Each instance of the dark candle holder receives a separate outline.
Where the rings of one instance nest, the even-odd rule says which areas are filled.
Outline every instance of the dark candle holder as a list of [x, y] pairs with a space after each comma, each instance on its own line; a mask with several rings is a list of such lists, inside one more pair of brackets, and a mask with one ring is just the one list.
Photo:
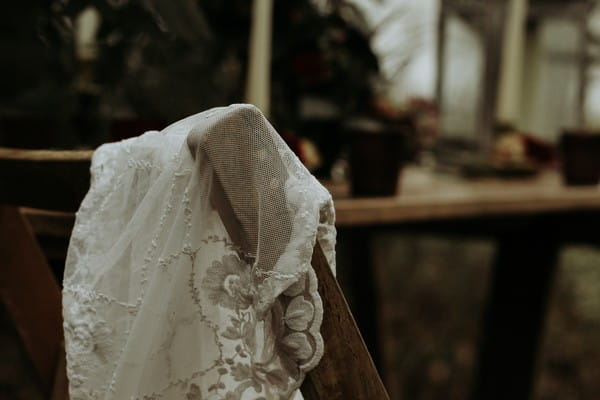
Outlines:
[[562, 158], [562, 173], [565, 184], [570, 185], [597, 185], [600, 180], [600, 132], [595, 132], [578, 129], [565, 130], [561, 136], [559, 144]]

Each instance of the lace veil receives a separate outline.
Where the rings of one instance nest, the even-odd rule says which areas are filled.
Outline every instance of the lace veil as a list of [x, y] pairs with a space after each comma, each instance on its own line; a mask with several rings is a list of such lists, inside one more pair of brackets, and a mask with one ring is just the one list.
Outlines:
[[140, 137], [101, 146], [93, 155], [91, 187], [78, 212], [66, 264], [63, 294], [64, 325], [71, 399], [287, 399], [298, 388], [306, 372], [316, 365], [324, 350], [319, 330], [322, 317], [322, 306], [310, 260], [316, 240], [334, 267], [334, 213], [330, 195], [306, 170], [259, 111], [251, 105], [234, 105], [203, 112], [180, 121], [159, 132], [148, 132]]

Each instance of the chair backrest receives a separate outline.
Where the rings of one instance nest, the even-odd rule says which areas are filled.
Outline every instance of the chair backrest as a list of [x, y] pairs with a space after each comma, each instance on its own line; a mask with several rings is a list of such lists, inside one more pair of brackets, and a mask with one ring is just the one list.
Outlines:
[[[41, 253], [21, 215], [14, 206], [20, 206], [70, 212], [61, 214], [51, 214], [49, 218], [29, 213], [35, 225], [56, 232], [70, 233], [74, 219], [72, 214], [78, 207], [89, 186], [91, 151], [38, 151], [7, 149], [0, 148], [0, 203], [2, 211], [0, 215], [0, 257], [9, 260], [10, 268], [3, 268], [2, 275], [6, 275], [8, 269], [13, 275], [10, 280], [2, 279], [2, 285], [13, 288], [3, 288], [3, 302], [7, 300], [4, 293], [33, 293], [35, 282], [48, 281], [43, 296], [49, 296], [51, 300], [39, 298], [37, 304], [21, 299], [11, 315], [13, 319], [22, 312], [19, 307], [27, 309], [28, 321], [14, 321], [26, 325], [20, 330], [44, 332], [43, 336], [50, 336], [49, 340], [27, 337], [22, 339], [43, 380], [47, 392], [60, 391], [56, 386], [64, 386], [64, 365], [53, 368], [61, 355], [59, 350], [62, 337], [60, 294]], [[387, 394], [342, 293], [318, 244], [313, 253], [312, 264], [319, 281], [319, 290], [324, 306], [324, 317], [321, 330], [325, 343], [325, 353], [317, 367], [309, 372], [301, 389], [304, 396], [307, 400], [336, 399], [389, 399]], [[43, 315], [48, 324], [39, 327], [39, 320]], [[15, 235], [15, 225], [20, 226], [21, 234]], [[31, 260], [21, 260], [28, 253]], [[30, 267], [25, 270], [20, 265], [24, 263]], [[40, 340], [44, 343], [36, 346], [35, 342]]]
[[70, 210], [76, 209], [89, 182], [89, 152], [47, 152], [0, 149], [0, 259], [2, 263], [0, 270], [0, 302], [11, 320], [34, 369], [38, 376], [42, 392], [48, 398], [59, 400], [67, 399], [67, 383], [65, 369], [65, 359], [63, 343], [60, 288], [29, 223], [17, 207], [22, 205], [47, 209]]

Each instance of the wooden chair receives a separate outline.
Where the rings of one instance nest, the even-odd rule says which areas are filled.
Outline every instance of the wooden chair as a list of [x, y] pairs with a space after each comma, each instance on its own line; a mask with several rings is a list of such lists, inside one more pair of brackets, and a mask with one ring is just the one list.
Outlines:
[[[68, 399], [63, 344], [60, 290], [35, 235], [41, 233], [58, 237], [69, 237], [74, 221], [74, 213], [88, 189], [91, 151], [38, 151], [7, 149], [0, 148], [0, 258], [3, 264], [0, 270], [0, 291], [1, 299], [20, 336], [23, 346], [39, 376], [43, 391], [51, 399]], [[319, 246], [315, 246], [312, 263], [319, 280], [319, 292], [323, 301], [325, 315], [321, 330], [325, 343], [325, 353], [319, 365], [308, 374], [301, 389], [305, 398], [309, 400], [359, 399], [376, 400], [389, 398], [338, 285]], [[55, 250], [65, 252], [66, 248]]]

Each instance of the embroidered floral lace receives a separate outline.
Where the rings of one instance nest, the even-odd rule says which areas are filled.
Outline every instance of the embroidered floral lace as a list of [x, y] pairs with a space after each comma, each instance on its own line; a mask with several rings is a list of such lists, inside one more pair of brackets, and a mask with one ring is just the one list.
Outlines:
[[324, 350], [319, 330], [322, 318], [322, 306], [310, 260], [316, 240], [334, 267], [334, 211], [329, 193], [312, 177], [256, 108], [245, 104], [209, 110], [184, 119], [159, 132], [149, 132], [137, 138], [101, 146], [93, 155], [91, 188], [80, 206], [69, 248], [63, 288], [63, 312], [71, 399], [288, 399], [300, 385], [306, 372], [316, 365]]

